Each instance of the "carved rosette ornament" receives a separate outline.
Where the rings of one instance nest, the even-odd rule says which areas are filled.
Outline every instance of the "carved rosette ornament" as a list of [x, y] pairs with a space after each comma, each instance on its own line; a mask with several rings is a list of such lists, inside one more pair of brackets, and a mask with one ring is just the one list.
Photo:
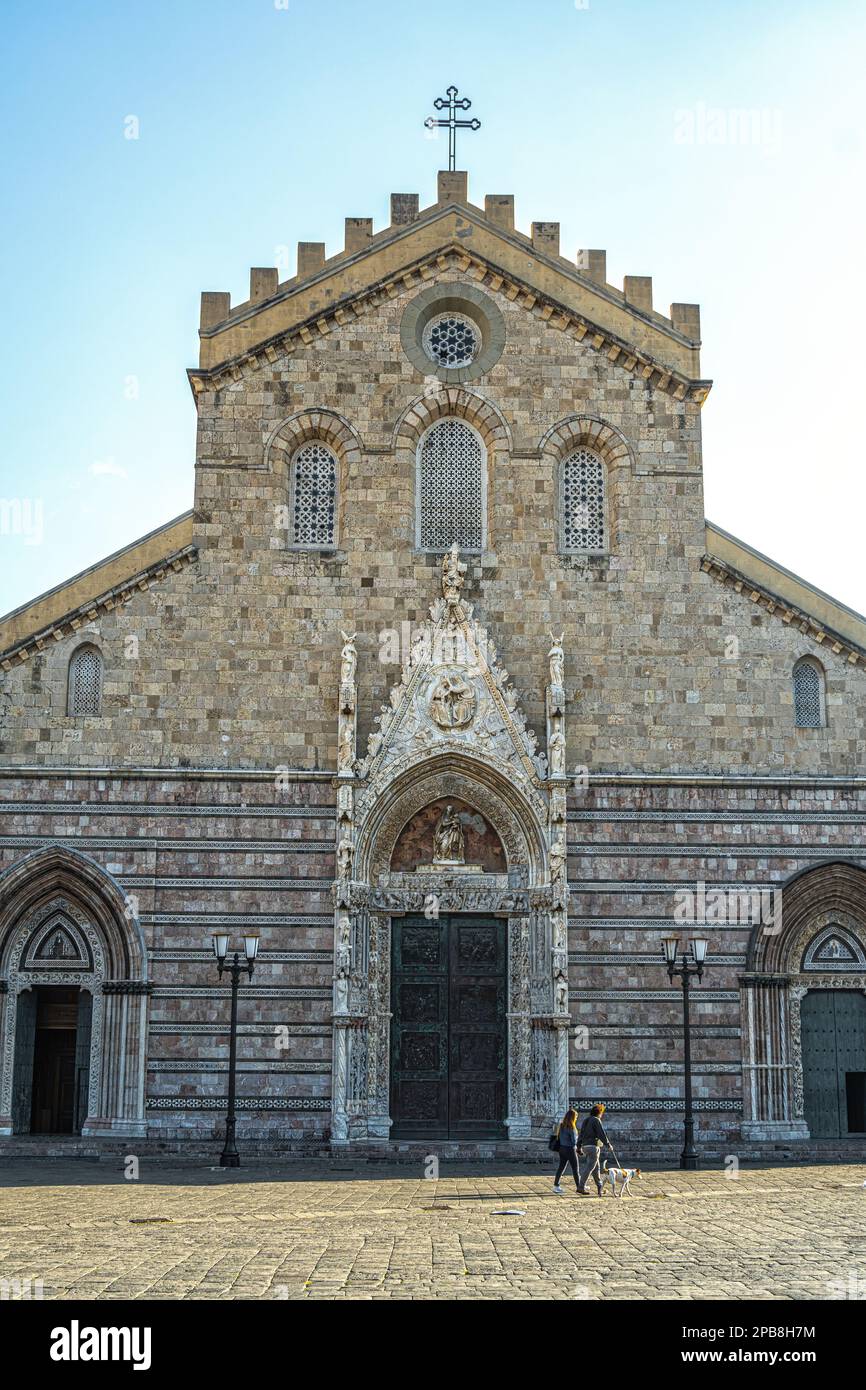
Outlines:
[[[463, 596], [468, 568], [454, 546], [441, 560], [441, 593], [408, 643], [400, 676], [374, 720], [365, 753], [355, 754], [356, 659], [353, 639], [346, 634], [341, 655], [338, 747], [346, 746], [338, 764], [334, 966], [334, 1082], [332, 1136], [334, 1143], [387, 1141], [390, 1127], [391, 916], [409, 913], [463, 913], [495, 913], [508, 916], [508, 1095], [506, 1125], [511, 1139], [546, 1138], [548, 1122], [568, 1101], [567, 879], [565, 741], [562, 641], [554, 641], [549, 657], [547, 750], [540, 749], [492, 641]], [[410, 872], [391, 869], [394, 848], [412, 816], [437, 802], [442, 806], [431, 846], [431, 863]], [[492, 873], [466, 862], [462, 823], [454, 803], [473, 808], [497, 834], [504, 851], [508, 872]]]

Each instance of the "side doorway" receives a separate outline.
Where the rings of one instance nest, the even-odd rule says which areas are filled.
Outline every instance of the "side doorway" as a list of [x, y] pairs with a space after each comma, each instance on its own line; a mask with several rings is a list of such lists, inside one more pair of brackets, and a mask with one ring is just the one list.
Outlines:
[[18, 995], [13, 1076], [13, 1132], [21, 1134], [78, 1134], [86, 1117], [89, 1078], [92, 996], [76, 988], [48, 985], [23, 991]]

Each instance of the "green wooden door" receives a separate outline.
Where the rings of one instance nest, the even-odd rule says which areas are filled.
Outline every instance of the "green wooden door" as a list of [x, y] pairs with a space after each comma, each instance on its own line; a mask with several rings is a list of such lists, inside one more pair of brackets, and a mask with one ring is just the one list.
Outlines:
[[833, 990], [834, 997], [838, 1078], [839, 1112], [842, 1123], [842, 1134], [863, 1133], [864, 1125], [862, 1098], [863, 1079], [866, 1072], [866, 996], [862, 992]]
[[412, 915], [393, 920], [392, 934], [391, 1109], [394, 1139], [492, 1139], [505, 1137], [506, 1087], [506, 922], [501, 919], [471, 915], [445, 916], [433, 919]]
[[866, 1073], [866, 997], [860, 991], [810, 990], [801, 1001], [801, 1040], [803, 1065], [805, 1118], [813, 1138], [835, 1138], [858, 1132], [853, 1126], [862, 1124], [862, 1107], [859, 1102], [862, 1083], [859, 1079]]

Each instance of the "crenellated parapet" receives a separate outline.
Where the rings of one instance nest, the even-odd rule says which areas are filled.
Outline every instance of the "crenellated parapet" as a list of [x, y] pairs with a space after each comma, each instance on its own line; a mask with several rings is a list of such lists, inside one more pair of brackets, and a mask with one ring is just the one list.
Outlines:
[[699, 379], [700, 318], [698, 305], [676, 303], [665, 316], [653, 307], [651, 276], [626, 275], [621, 289], [608, 282], [605, 250], [578, 250], [573, 259], [561, 254], [559, 222], [534, 220], [528, 236], [515, 226], [513, 194], [486, 194], [482, 208], [469, 202], [465, 171], [439, 172], [436, 202], [421, 210], [418, 194], [391, 194], [389, 225], [375, 232], [372, 217], [346, 217], [342, 247], [329, 256], [323, 242], [304, 241], [297, 244], [295, 274], [279, 282], [277, 268], [252, 267], [248, 300], [232, 305], [227, 292], [202, 293], [200, 329], [201, 367], [189, 375], [196, 391], [219, 370], [221, 386], [229, 383], [244, 363], [260, 354], [269, 362], [273, 351], [291, 351], [410, 288], [456, 266], [564, 331], [665, 391], [702, 402], [710, 386]]

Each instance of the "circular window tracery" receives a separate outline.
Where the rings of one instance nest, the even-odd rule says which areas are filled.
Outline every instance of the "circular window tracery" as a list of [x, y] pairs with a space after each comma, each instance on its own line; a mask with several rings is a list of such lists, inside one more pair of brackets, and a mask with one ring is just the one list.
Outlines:
[[450, 311], [434, 316], [425, 327], [422, 339], [424, 350], [434, 363], [441, 368], [458, 368], [470, 365], [477, 355], [481, 344], [481, 337], [475, 325], [465, 316]]
[[436, 378], [443, 383], [456, 384], [478, 379], [491, 371], [501, 357], [506, 341], [505, 325], [501, 312], [493, 299], [475, 286], [459, 282], [436, 282], [420, 291], [407, 305], [400, 322], [401, 344], [409, 360], [425, 379]]

